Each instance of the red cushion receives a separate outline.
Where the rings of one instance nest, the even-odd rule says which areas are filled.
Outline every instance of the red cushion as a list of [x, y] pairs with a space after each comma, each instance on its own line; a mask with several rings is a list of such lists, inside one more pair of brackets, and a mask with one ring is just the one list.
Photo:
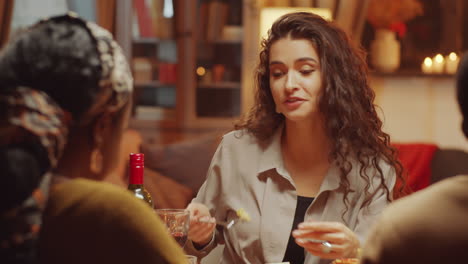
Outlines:
[[402, 164], [404, 169], [407, 174], [406, 184], [407, 184], [411, 191], [417, 191], [422, 189], [430, 185], [431, 181], [431, 162], [437, 147], [435, 144], [413, 143], [399, 143], [392, 145], [397, 148], [399, 152], [398, 155], [399, 159]]

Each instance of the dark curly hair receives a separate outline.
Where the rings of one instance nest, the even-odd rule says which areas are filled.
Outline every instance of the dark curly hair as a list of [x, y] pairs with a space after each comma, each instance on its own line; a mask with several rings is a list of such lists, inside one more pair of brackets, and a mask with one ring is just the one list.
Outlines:
[[367, 78], [368, 69], [365, 60], [365, 53], [359, 48], [355, 47], [347, 36], [339, 27], [317, 15], [305, 12], [297, 12], [284, 15], [274, 23], [268, 33], [268, 37], [262, 41], [262, 48], [259, 56], [260, 60], [255, 73], [256, 88], [255, 103], [247, 115], [236, 123], [235, 128], [245, 130], [257, 138], [260, 143], [268, 141], [279, 127], [284, 123], [285, 116], [275, 112], [275, 105], [270, 88], [269, 79], [269, 59], [271, 46], [280, 39], [288, 37], [295, 39], [305, 39], [312, 42], [318, 54], [321, 67], [322, 88], [318, 96], [318, 107], [325, 120], [325, 129], [329, 138], [333, 139], [328, 159], [335, 161], [340, 170], [341, 184], [345, 191], [344, 203], [349, 207], [348, 194], [352, 191], [347, 177], [352, 168], [351, 159], [356, 159], [360, 165], [360, 176], [367, 184], [364, 189], [366, 197], [365, 206], [369, 204], [373, 195], [370, 191], [371, 180], [375, 176], [367, 174], [368, 168], [375, 168], [377, 175], [381, 180], [380, 188], [385, 189], [387, 200], [391, 201], [391, 191], [385, 183], [382, 169], [379, 162], [382, 159], [395, 169], [398, 179], [400, 188], [395, 191], [394, 198], [399, 196], [403, 189], [404, 181], [402, 174], [402, 166], [397, 157], [397, 152], [390, 144], [390, 136], [382, 131], [382, 123], [377, 114], [373, 103], [375, 95], [368, 83]]
[[457, 97], [459, 105], [463, 118], [462, 125], [462, 129], [466, 137], [468, 137], [468, 53], [465, 53], [462, 57], [457, 73]]
[[90, 34], [84, 25], [84, 21], [78, 19], [72, 20], [64, 17], [38, 24], [21, 32], [2, 50], [0, 64], [0, 89], [11, 89], [18, 86], [32, 87], [37, 90], [43, 91], [56, 101], [61, 107], [72, 114], [74, 120], [79, 120], [84, 113], [89, 109], [99, 91], [99, 82], [102, 70], [99, 55], [94, 38]]

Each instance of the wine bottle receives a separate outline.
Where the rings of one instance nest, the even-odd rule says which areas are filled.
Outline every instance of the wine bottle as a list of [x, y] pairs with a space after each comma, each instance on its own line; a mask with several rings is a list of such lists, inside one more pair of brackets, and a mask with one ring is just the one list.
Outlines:
[[143, 183], [144, 161], [144, 154], [140, 153], [130, 153], [129, 176], [129, 183], [128, 188], [134, 195], [136, 197], [144, 201], [149, 204], [154, 209], [154, 204], [152, 198], [150, 194], [144, 187]]

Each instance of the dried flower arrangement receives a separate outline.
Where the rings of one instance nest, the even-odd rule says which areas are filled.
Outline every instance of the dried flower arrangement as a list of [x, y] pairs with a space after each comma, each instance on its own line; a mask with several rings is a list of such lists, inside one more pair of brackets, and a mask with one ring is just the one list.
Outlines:
[[400, 37], [404, 36], [406, 32], [406, 26], [405, 22], [412, 19], [417, 16], [423, 14], [423, 7], [419, 0], [370, 0], [368, 8], [367, 17], [370, 24], [376, 29], [388, 29], [397, 32]]

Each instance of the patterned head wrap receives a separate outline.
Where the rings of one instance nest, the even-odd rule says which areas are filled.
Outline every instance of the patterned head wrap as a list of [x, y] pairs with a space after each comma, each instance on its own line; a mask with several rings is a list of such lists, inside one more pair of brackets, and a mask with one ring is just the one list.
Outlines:
[[50, 167], [55, 167], [65, 145], [68, 134], [68, 128], [70, 121], [77, 125], [89, 124], [97, 115], [108, 112], [115, 112], [119, 110], [129, 101], [133, 87], [133, 82], [128, 65], [122, 51], [109, 32], [93, 23], [84, 20], [78, 17], [73, 12], [66, 15], [45, 19], [28, 29], [33, 31], [36, 26], [53, 21], [58, 23], [62, 21], [82, 25], [89, 33], [95, 43], [100, 58], [101, 76], [99, 83], [100, 88], [93, 104], [79, 120], [71, 120], [71, 115], [57, 105], [46, 93], [27, 87], [18, 87], [11, 91], [0, 93], [0, 104], [7, 105], [5, 114], [0, 112], [0, 116], [5, 115], [8, 124], [0, 126], [0, 134], [4, 140], [0, 139], [0, 145], [5, 144], [5, 138], [8, 144], [25, 139], [16, 138], [19, 134], [11, 127], [21, 128], [38, 138], [42, 146], [47, 150]]
[[48, 158], [51, 167], [55, 167], [60, 156], [64, 148], [68, 134], [68, 124], [70, 120], [69, 114], [61, 109], [53, 99], [49, 97], [46, 93], [26, 87], [17, 87], [16, 89], [0, 94], [0, 105], [7, 105], [6, 111], [0, 115], [6, 115], [7, 127], [2, 126], [0, 130], [7, 130], [0, 134], [6, 134], [4, 139], [6, 144], [13, 144], [26, 141], [33, 141], [38, 140], [40, 144], [47, 150]]
[[101, 77], [99, 82], [100, 90], [94, 104], [80, 120], [73, 120], [79, 124], [87, 124], [97, 115], [106, 112], [115, 112], [122, 108], [129, 100], [133, 87], [133, 82], [128, 64], [122, 51], [118, 44], [114, 41], [112, 35], [106, 30], [91, 22], [79, 18], [74, 12], [70, 12], [66, 15], [43, 20], [37, 25], [51, 21], [68, 21], [82, 25], [90, 34], [94, 40], [98, 51], [100, 55], [100, 63], [102, 70]]
[[[99, 91], [92, 105], [79, 120], [71, 120], [71, 115], [63, 109], [49, 96], [44, 92], [36, 90], [32, 87], [17, 86], [16, 88], [0, 91], [0, 109], [6, 109], [0, 112], [0, 146], [13, 145], [19, 143], [38, 142], [47, 153], [50, 168], [56, 167], [67, 141], [69, 128], [71, 122], [78, 125], [88, 124], [97, 116], [104, 113], [116, 112], [129, 102], [133, 86], [130, 71], [122, 51], [109, 32], [93, 23], [79, 18], [73, 13], [43, 20], [27, 30], [32, 30], [40, 24], [52, 22], [58, 23], [63, 22], [78, 24], [87, 30], [95, 44], [100, 57], [101, 75], [99, 82]], [[41, 223], [41, 217], [47, 198], [50, 174], [45, 174], [35, 192], [19, 206], [4, 212], [0, 212], [0, 260], [21, 261], [21, 263], [33, 263], [36, 257], [35, 252], [38, 231]]]

